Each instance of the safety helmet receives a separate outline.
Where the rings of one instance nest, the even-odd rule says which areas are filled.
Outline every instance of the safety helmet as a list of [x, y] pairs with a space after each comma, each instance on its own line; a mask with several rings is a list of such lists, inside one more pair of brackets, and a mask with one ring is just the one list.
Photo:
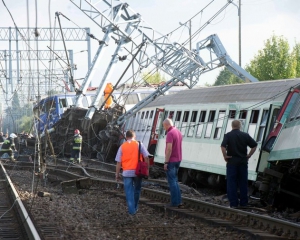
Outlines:
[[10, 136], [10, 138], [17, 138], [17, 135], [13, 133], [11, 133]]
[[77, 129], [75, 129], [74, 132], [74, 134], [80, 134], [80, 131]]

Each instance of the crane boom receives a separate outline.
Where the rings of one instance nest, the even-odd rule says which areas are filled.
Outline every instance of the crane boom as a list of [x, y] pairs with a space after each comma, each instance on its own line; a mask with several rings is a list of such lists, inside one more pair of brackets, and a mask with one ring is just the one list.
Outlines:
[[[116, 57], [121, 45], [126, 43], [132, 45], [132, 49], [136, 49], [144, 41], [146, 46], [141, 50], [136, 58], [140, 69], [146, 68], [152, 65], [156, 68], [161, 70], [168, 74], [171, 78], [179, 81], [191, 88], [198, 83], [201, 74], [206, 68], [203, 64], [205, 63], [197, 53], [189, 50], [184, 46], [178, 43], [174, 43], [170, 40], [168, 35], [163, 35], [154, 30], [147, 22], [142, 19], [141, 15], [132, 10], [127, 3], [115, 0], [110, 1], [102, 0], [69, 0], [85, 14], [97, 25], [105, 32], [110, 28], [113, 36], [118, 45], [114, 54]], [[106, 78], [106, 74], [101, 81], [94, 101], [101, 99], [97, 94], [102, 94], [104, 90]], [[85, 120], [89, 121], [94, 115], [96, 103], [86, 113]], [[230, 0], [209, 20], [213, 19], [230, 5], [232, 1]], [[106, 72], [110, 71], [111, 65], [110, 63]]]
[[[219, 67], [225, 66], [229, 68], [236, 76], [240, 77], [244, 81], [248, 80], [252, 82], [256, 82], [259, 81], [243, 69], [230, 58], [225, 49], [218, 36], [214, 34], [201, 41], [197, 43], [197, 56], [199, 56], [199, 62], [202, 66], [201, 68], [196, 64], [179, 65], [184, 69], [178, 71], [179, 75], [166, 82], [164, 85], [158, 87], [156, 91], [155, 91], [145, 98], [124, 114], [120, 116], [117, 120], [116, 124], [121, 125], [125, 123], [125, 121], [159, 96], [162, 95], [172, 87], [178, 83], [183, 81], [180, 79], [186, 79], [193, 78], [196, 76], [199, 78], [193, 80], [193, 84], [198, 82], [200, 75], [207, 72]], [[204, 56], [200, 59], [200, 55], [205, 55], [206, 52], [207, 60]]]

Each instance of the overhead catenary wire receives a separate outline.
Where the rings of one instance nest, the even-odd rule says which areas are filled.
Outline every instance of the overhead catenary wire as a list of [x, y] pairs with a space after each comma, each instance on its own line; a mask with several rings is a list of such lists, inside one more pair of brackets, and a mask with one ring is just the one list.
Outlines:
[[[29, 38], [28, 41], [19, 29], [15, 22], [15, 21], [10, 11], [6, 5], [4, 1], [5, 0], [2, 0], [3, 3], [11, 18], [13, 22], [16, 29], [20, 35], [23, 41], [29, 49], [26, 51], [31, 51], [38, 57], [36, 58], [40, 60], [39, 61], [48, 71], [50, 71], [48, 67], [47, 67], [43, 61], [39, 59], [38, 55], [38, 54], [30, 45], [30, 43]], [[31, 62], [29, 58], [29, 66], [30, 71], [31, 73]], [[29, 32], [29, 27], [28, 28], [27, 26], [28, 39], [29, 37], [30, 39]], [[28, 26], [29, 26], [29, 18], [28, 16], [27, 18]], [[29, 7], [28, 8], [28, 14], [27, 14], [29, 17]], [[33, 84], [33, 79], [31, 80], [32, 84]], [[29, 54], [29, 57], [30, 57], [31, 54]], [[27, 3], [27, 6], [30, 6], [28, 5]], [[30, 92], [29, 94], [31, 94]]]

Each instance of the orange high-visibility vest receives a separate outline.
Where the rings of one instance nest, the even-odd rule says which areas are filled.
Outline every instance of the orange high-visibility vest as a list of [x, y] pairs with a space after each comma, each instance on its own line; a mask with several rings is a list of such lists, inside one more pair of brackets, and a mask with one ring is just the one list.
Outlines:
[[107, 84], [104, 91], [105, 98], [106, 102], [105, 105], [105, 109], [109, 108], [112, 104], [113, 101], [111, 96], [109, 97], [108, 97], [113, 90], [113, 85], [111, 83], [107, 83]]
[[[125, 141], [127, 142], [123, 143], [121, 147], [122, 151], [121, 162], [123, 170], [134, 170], [137, 168], [138, 158], [138, 142], [134, 140], [131, 140], [131, 142]], [[142, 160], [142, 156], [140, 156], [141, 161]]]

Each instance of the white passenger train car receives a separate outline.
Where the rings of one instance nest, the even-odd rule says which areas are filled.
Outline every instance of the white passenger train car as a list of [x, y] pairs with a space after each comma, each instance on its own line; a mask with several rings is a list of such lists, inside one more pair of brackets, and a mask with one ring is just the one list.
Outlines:
[[242, 131], [248, 132], [259, 144], [258, 149], [255, 153], [249, 160], [248, 169], [249, 171], [248, 178], [253, 181], [257, 179], [258, 172], [263, 172], [268, 165], [268, 152], [261, 151], [262, 142], [267, 134], [273, 129], [276, 116], [289, 91], [294, 86], [300, 83], [299, 79], [292, 80], [281, 80], [212, 87], [205, 87], [181, 91], [175, 94], [160, 97], [141, 110], [127, 121], [125, 126], [125, 130], [132, 129], [136, 132], [137, 140], [141, 141], [147, 146], [150, 153], [154, 155], [155, 163], [163, 163], [165, 154], [165, 135], [162, 125], [162, 121], [168, 117], [172, 119], [176, 127], [181, 131], [183, 138], [183, 157], [181, 165], [181, 170], [182, 182], [187, 182], [192, 179], [202, 181], [204, 179], [214, 186], [226, 173], [226, 163], [223, 158], [221, 152], [220, 147], [224, 134], [231, 130], [231, 122], [235, 119], [241, 120], [243, 124]]

